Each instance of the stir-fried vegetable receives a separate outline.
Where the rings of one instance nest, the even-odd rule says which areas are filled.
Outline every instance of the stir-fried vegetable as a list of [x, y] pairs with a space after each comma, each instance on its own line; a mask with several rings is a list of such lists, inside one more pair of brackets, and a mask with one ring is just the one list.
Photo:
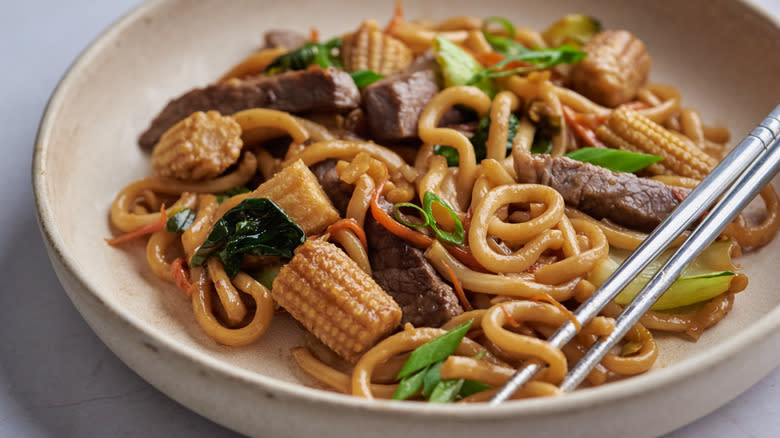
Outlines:
[[552, 150], [552, 139], [548, 136], [537, 133], [534, 137], [534, 139], [530, 149], [531, 154], [549, 154]]
[[220, 204], [229, 198], [236, 195], [250, 192], [251, 190], [245, 186], [241, 185], [227, 190], [221, 194], [217, 195], [217, 202]]
[[285, 265], [281, 264], [271, 264], [265, 266], [260, 270], [252, 274], [255, 279], [268, 289], [271, 290], [274, 279], [277, 277], [281, 269]]
[[212, 231], [190, 261], [190, 266], [200, 266], [212, 255], [220, 259], [224, 264], [226, 273], [232, 278], [239, 272], [243, 254], [263, 256], [268, 255], [289, 258], [293, 257], [293, 250], [305, 241], [305, 235], [302, 229], [278, 206], [271, 200], [264, 198], [248, 198], [230, 210], [214, 224]]
[[[469, 83], [474, 84], [489, 78], [501, 77], [516, 74], [520, 74], [549, 68], [559, 64], [572, 64], [578, 62], [585, 57], [586, 53], [568, 45], [552, 45], [558, 48], [542, 49], [529, 49], [514, 40], [515, 30], [511, 22], [501, 17], [488, 17], [484, 22], [482, 31], [487, 41], [496, 52], [504, 56], [503, 60], [482, 70], [471, 78]], [[493, 34], [489, 32], [489, 28], [492, 23], [500, 24], [508, 33], [508, 37]], [[519, 62], [520, 66], [512, 67]]]
[[[517, 74], [521, 74], [550, 68], [560, 64], [573, 64], [578, 62], [586, 56], [586, 53], [578, 50], [569, 46], [564, 45], [557, 48], [537, 50], [528, 50], [525, 52], [506, 56], [502, 61], [486, 68], [476, 74], [470, 79], [469, 84], [475, 84], [490, 78], [502, 77]], [[507, 68], [512, 62], [521, 62], [528, 63], [531, 65], [514, 68]]]
[[570, 14], [563, 17], [554, 23], [542, 33], [542, 36], [550, 46], [568, 45], [579, 49], [589, 38], [597, 33], [601, 30], [601, 25], [599, 21], [592, 17], [581, 14]]
[[565, 154], [566, 157], [582, 162], [590, 163], [617, 172], [633, 173], [664, 159], [659, 156], [615, 149], [585, 147]]
[[486, 77], [478, 80], [472, 79], [483, 70], [483, 66], [478, 62], [469, 54], [455, 44], [442, 37], [435, 37], [433, 44], [433, 48], [436, 59], [441, 68], [445, 87], [459, 86], [464, 85], [471, 85], [475, 86], [493, 98], [498, 91], [496, 84], [490, 79]]
[[420, 370], [430, 366], [437, 362], [445, 359], [455, 352], [461, 341], [471, 326], [473, 321], [469, 320], [446, 333], [426, 343], [414, 350], [405, 364], [397, 376], [398, 380], [404, 378]]
[[360, 70], [350, 73], [349, 73], [358, 88], [362, 88], [384, 78], [384, 76], [371, 70]]
[[179, 233], [185, 231], [193, 222], [196, 216], [195, 212], [190, 208], [182, 208], [168, 218], [166, 225], [166, 231], [173, 233]]
[[342, 44], [341, 38], [337, 37], [329, 40], [323, 43], [312, 42], [308, 42], [298, 49], [280, 56], [273, 60], [264, 70], [265, 74], [272, 75], [291, 70], [302, 70], [313, 64], [318, 64], [322, 69], [333, 66], [341, 69], [341, 62], [336, 51], [341, 48]]
[[463, 379], [441, 379], [439, 368], [446, 358], [453, 354], [472, 324], [471, 320], [426, 343], [414, 350], [397, 377], [400, 381], [399, 386], [393, 396], [394, 400], [403, 400], [420, 393], [432, 403], [448, 403], [454, 401], [459, 397], [464, 397], [491, 388], [480, 382]]
[[[685, 267], [678, 279], [653, 306], [651, 310], [664, 310], [677, 308], [709, 300], [729, 290], [731, 281], [734, 277], [736, 268], [731, 261], [731, 253], [732, 243], [728, 241], [719, 241], [713, 243], [692, 262]], [[628, 304], [669, 258], [673, 254], [674, 248], [666, 251], [641, 272], [614, 300], [619, 304]], [[590, 274], [590, 280], [599, 287], [621, 264], [630, 255], [630, 251], [611, 248], [608, 258], [598, 264]]]
[[[423, 209], [430, 219], [430, 226], [440, 240], [449, 243], [456, 245], [461, 245], [464, 243], [465, 235], [464, 227], [457, 215], [447, 203], [435, 194], [427, 190], [423, 198]], [[448, 212], [452, 219], [454, 224], [454, 228], [453, 232], [444, 231], [439, 227], [432, 210], [434, 204], [440, 205]]]
[[[435, 194], [427, 190], [423, 197], [423, 206], [422, 208], [414, 204], [406, 202], [400, 203], [394, 205], [394, 216], [397, 221], [409, 227], [418, 228], [429, 226], [441, 241], [457, 245], [461, 245], [464, 243], [465, 235], [464, 227], [457, 215], [447, 203]], [[432, 211], [434, 203], [442, 206], [450, 215], [454, 224], [452, 232], [445, 231], [439, 228], [438, 223]], [[405, 219], [402, 215], [400, 209], [403, 208], [411, 208], [416, 210], [422, 215], [422, 222], [412, 222]]]
[[[480, 122], [476, 131], [470, 140], [474, 149], [477, 162], [480, 162], [487, 156], [486, 145], [489, 135], [491, 120], [488, 114]], [[441, 155], [447, 159], [447, 163], [449, 167], [454, 167], [459, 165], [459, 154], [457, 150], [450, 146], [438, 145], [434, 147], [434, 154]], [[519, 122], [518, 118], [514, 114], [510, 114], [508, 125], [507, 150], [511, 152], [512, 142], [515, 138]]]

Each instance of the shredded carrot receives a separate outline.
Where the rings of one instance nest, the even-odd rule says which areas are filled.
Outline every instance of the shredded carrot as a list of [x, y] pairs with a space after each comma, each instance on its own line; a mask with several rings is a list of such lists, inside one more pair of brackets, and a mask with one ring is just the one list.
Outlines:
[[[503, 61], [506, 57], [505, 55], [495, 52], [487, 52], [489, 53], [477, 54], [471, 55], [480, 63], [485, 67], [489, 67], [497, 64]], [[511, 61], [502, 67], [500, 71], [508, 70], [512, 70], [518, 68], [527, 67], [532, 64], [520, 61]]]
[[562, 108], [565, 119], [574, 129], [577, 133], [589, 146], [599, 148], [608, 148], [597, 137], [594, 130], [586, 126], [577, 120], [576, 114], [570, 109], [565, 104]]
[[116, 246], [127, 241], [164, 229], [167, 222], [167, 216], [165, 210], [165, 205], [162, 204], [160, 214], [161, 216], [159, 220], [142, 226], [134, 230], [111, 239], [105, 239], [108, 244], [112, 246]]
[[189, 296], [192, 294], [191, 287], [192, 286], [188, 279], [188, 275], [185, 266], [185, 262], [183, 258], [179, 257], [174, 260], [171, 264], [171, 273], [175, 283], [179, 288]]
[[375, 192], [371, 199], [370, 205], [372, 214], [375, 220], [392, 233], [420, 248], [428, 248], [433, 242], [432, 238], [426, 235], [410, 229], [394, 220], [388, 213], [384, 211], [379, 204], [379, 199], [383, 189], [388, 179], [387, 171], [385, 169], [385, 174], [381, 182], [378, 184]]
[[598, 129], [598, 127], [606, 121], [610, 114], [592, 114], [578, 113], [574, 113], [574, 120], [579, 124], [581, 124], [593, 130]]
[[512, 316], [506, 309], [504, 306], [504, 302], [498, 304], [504, 313], [506, 322], [511, 326], [515, 328], [520, 328], [521, 324], [516, 321]]
[[443, 265], [448, 274], [453, 285], [459, 300], [461, 304], [465, 311], [469, 311], [473, 310], [473, 307], [467, 298], [461, 284], [459, 280], [450, 266], [445, 262]]
[[309, 41], [313, 43], [319, 42], [319, 34], [318, 30], [314, 27], [311, 27], [310, 30]]
[[581, 325], [580, 323], [571, 311], [564, 306], [558, 301], [546, 293], [541, 293], [535, 295], [530, 298], [531, 301], [538, 301], [546, 302], [556, 307], [564, 313], [567, 317], [574, 325], [578, 333], [581, 329]]
[[326, 233], [332, 233], [339, 230], [344, 229], [348, 229], [354, 233], [359, 239], [366, 250], [368, 247], [367, 241], [365, 233], [363, 229], [358, 223], [355, 219], [349, 218], [345, 218], [337, 221], [332, 224], [327, 228]]
[[396, 0], [395, 6], [394, 13], [384, 32], [389, 35], [393, 35], [395, 33], [397, 26], [401, 24], [404, 20], [404, 13], [402, 0]]
[[495, 52], [489, 52], [481, 54], [475, 56], [475, 59], [484, 66], [491, 66], [497, 64], [505, 59], [505, 55]]

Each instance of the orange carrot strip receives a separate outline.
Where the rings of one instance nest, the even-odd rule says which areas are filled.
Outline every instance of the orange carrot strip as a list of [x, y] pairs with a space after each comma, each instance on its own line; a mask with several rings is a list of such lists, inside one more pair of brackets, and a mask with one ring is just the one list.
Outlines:
[[461, 284], [459, 280], [452, 269], [447, 263], [443, 263], [443, 265], [448, 274], [453, 285], [459, 300], [461, 304], [465, 311], [469, 311], [473, 310], [473, 307], [467, 298]]
[[348, 229], [354, 233], [359, 239], [366, 250], [368, 247], [367, 241], [365, 233], [363, 229], [358, 223], [355, 219], [349, 218], [345, 218], [337, 221], [332, 224], [327, 228], [326, 233], [332, 233], [341, 229]]
[[484, 66], [486, 67], [494, 65], [504, 60], [506, 56], [496, 52], [489, 52], [487, 53], [479, 54], [475, 56], [475, 59]]
[[593, 130], [578, 122], [577, 118], [574, 112], [565, 105], [562, 108], [565, 119], [574, 129], [581, 138], [590, 146], [598, 148], [608, 148], [597, 137]]
[[161, 215], [160, 220], [142, 226], [134, 230], [111, 239], [105, 239], [108, 244], [112, 246], [116, 246], [127, 241], [132, 240], [138, 237], [153, 233], [160, 230], [164, 229], [167, 223], [167, 217], [164, 204], [161, 207]]
[[174, 260], [171, 264], [171, 273], [175, 283], [179, 289], [180, 289], [184, 292], [190, 297], [192, 293], [191, 289], [191, 284], [188, 279], [188, 275], [185, 267], [185, 263], [184, 259], [179, 257]]
[[499, 306], [502, 310], [505, 316], [505, 319], [507, 323], [511, 326], [515, 328], [517, 328], [521, 327], [521, 324], [516, 321], [509, 312], [505, 309], [503, 301], [502, 303], [499, 303]]
[[[490, 67], [495, 65], [502, 61], [506, 58], [505, 55], [495, 52], [488, 52], [490, 53], [478, 54], [471, 54], [475, 59], [485, 67]], [[527, 67], [531, 65], [531, 64], [521, 61], [511, 61], [501, 68], [499, 71], [512, 70], [518, 68]]]
[[402, 0], [396, 0], [395, 6], [394, 13], [384, 32], [389, 35], [393, 35], [398, 25], [400, 25], [404, 20], [404, 12], [403, 7]]
[[375, 220], [392, 233], [420, 248], [426, 248], [432, 244], [433, 239], [423, 234], [410, 229], [394, 220], [388, 213], [383, 210], [379, 204], [379, 198], [388, 179], [387, 171], [385, 169], [385, 174], [382, 180], [377, 186], [376, 190], [370, 201], [371, 213]]
[[319, 41], [319, 34], [318, 30], [314, 27], [312, 27], [311, 26], [310, 31], [309, 41], [315, 43]]
[[540, 301], [549, 303], [556, 307], [564, 313], [570, 321], [574, 324], [578, 333], [581, 329], [581, 325], [577, 319], [572, 312], [548, 294], [546, 293], [541, 293], [535, 295], [530, 298], [531, 301]]

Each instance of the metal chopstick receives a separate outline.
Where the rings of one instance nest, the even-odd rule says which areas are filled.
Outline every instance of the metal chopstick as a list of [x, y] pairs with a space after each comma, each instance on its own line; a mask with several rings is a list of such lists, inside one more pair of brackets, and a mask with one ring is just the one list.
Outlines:
[[[617, 269], [599, 289], [575, 311], [574, 316], [581, 325], [585, 325], [594, 317], [630, 283], [634, 277], [663, 251], [717, 200], [737, 179], [753, 161], [780, 137], [780, 106], [778, 106], [699, 184], [666, 220], [662, 222], [625, 262]], [[532, 362], [522, 368], [506, 383], [497, 392], [490, 401], [490, 405], [496, 405], [510, 398], [515, 391], [534, 376], [542, 367]], [[560, 348], [571, 340], [577, 333], [574, 323], [566, 321], [547, 341], [556, 348]]]
[[739, 213], [772, 179], [780, 169], [780, 139], [775, 139], [766, 152], [760, 156], [713, 209], [702, 222], [624, 310], [616, 321], [615, 329], [610, 335], [594, 343], [588, 352], [569, 372], [560, 387], [563, 392], [574, 390], [606, 354], [639, 320], [672, 284], [676, 281], [684, 267], [713, 241]]

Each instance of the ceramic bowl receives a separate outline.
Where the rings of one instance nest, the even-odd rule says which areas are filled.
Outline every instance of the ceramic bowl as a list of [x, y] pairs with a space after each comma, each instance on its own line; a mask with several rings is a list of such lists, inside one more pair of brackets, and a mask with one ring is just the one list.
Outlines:
[[[107, 246], [103, 239], [111, 235], [107, 211], [119, 188], [150, 173], [149, 156], [136, 145], [136, 137], [169, 99], [193, 87], [208, 84], [259, 45], [263, 30], [282, 27], [303, 30], [315, 25], [325, 37], [353, 29], [368, 16], [384, 22], [391, 15], [392, 3], [368, 0], [260, 2], [247, 0], [200, 2], [165, 0], [146, 3], [126, 15], [91, 44], [70, 68], [52, 97], [40, 127], [34, 159], [33, 181], [40, 224], [56, 272], [74, 304], [99, 337], [136, 372], [165, 393], [207, 418], [249, 435], [278, 436], [373, 436], [435, 437], [533, 435], [558, 436], [661, 435], [710, 412], [749, 387], [780, 363], [780, 294], [777, 289], [776, 261], [780, 255], [780, 240], [739, 260], [751, 280], [748, 290], [738, 295], [732, 313], [695, 343], [675, 337], [660, 337], [661, 356], [654, 370], [640, 376], [556, 398], [515, 401], [496, 407], [367, 401], [304, 386], [311, 381], [294, 367], [288, 348], [301, 344], [301, 332], [292, 321], [279, 316], [259, 342], [240, 348], [222, 347], [205, 336], [193, 318], [190, 302], [172, 286], [159, 281], [146, 266], [141, 243], [118, 249]], [[780, 57], [767, 56], [780, 46], [778, 24], [747, 3], [721, 0], [662, 0], [628, 5], [620, 0], [576, 1], [406, 1], [407, 17], [443, 18], [454, 14], [500, 15], [532, 28], [542, 28], [563, 14], [578, 11], [598, 17], [607, 27], [629, 29], [645, 41], [654, 60], [650, 79], [677, 85], [683, 92], [683, 105], [699, 108], [705, 120], [726, 124], [738, 141], [780, 101]]]

